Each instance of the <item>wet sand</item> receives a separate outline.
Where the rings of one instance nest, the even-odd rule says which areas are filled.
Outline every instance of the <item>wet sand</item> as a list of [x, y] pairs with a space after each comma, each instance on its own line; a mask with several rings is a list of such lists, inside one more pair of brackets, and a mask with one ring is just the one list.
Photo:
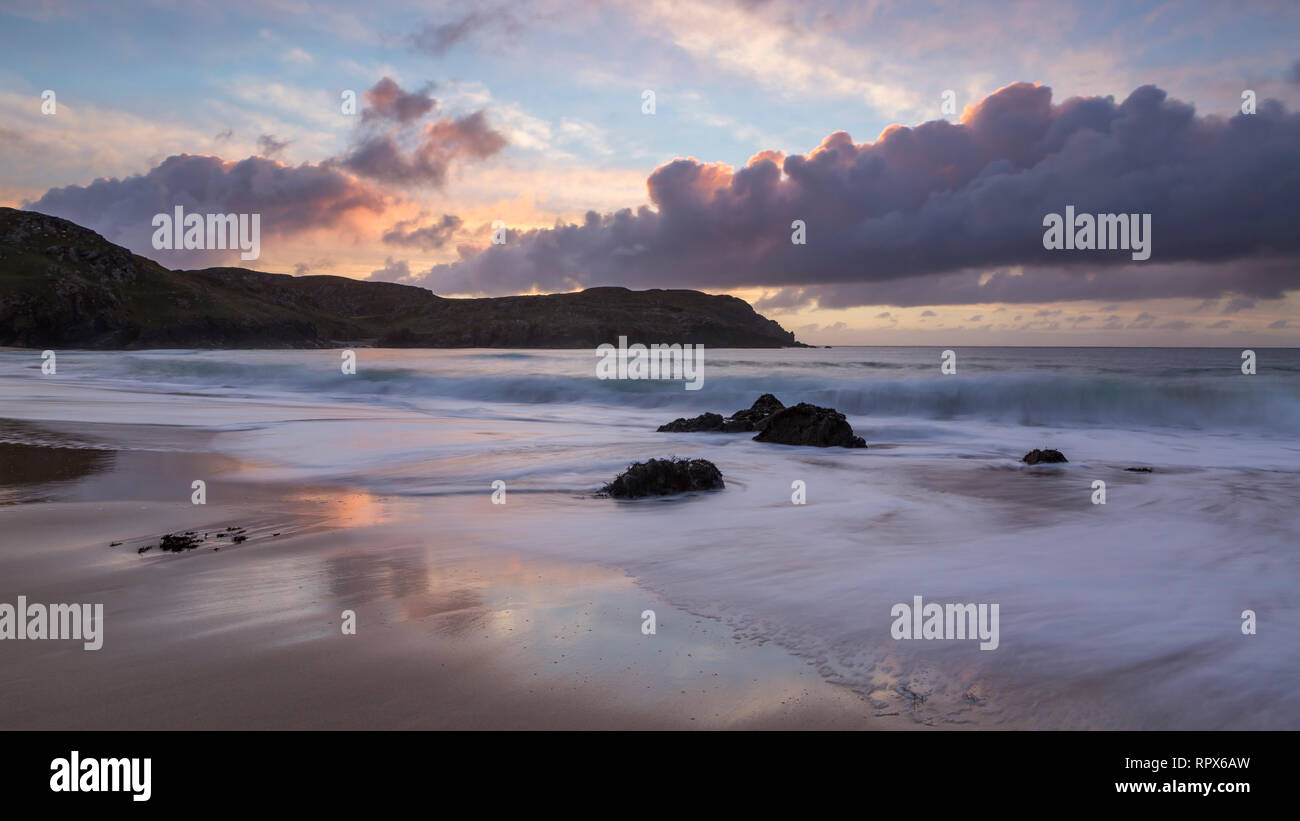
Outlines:
[[[6, 445], [0, 452], [0, 529], [0, 601], [104, 603], [103, 649], [87, 652], [78, 641], [0, 640], [0, 728], [121, 729], [525, 728], [536, 729], [790, 729], [913, 728], [907, 716], [883, 715], [864, 698], [821, 678], [811, 666], [776, 647], [738, 640], [724, 625], [676, 610], [616, 568], [525, 557], [494, 537], [494, 529], [439, 515], [439, 504], [487, 504], [483, 501], [380, 498], [346, 487], [295, 487], [255, 481], [260, 467], [202, 453], [202, 435], [131, 427], [69, 430], [65, 425], [34, 446]], [[182, 553], [137, 552], [164, 533], [187, 530], [209, 535], [200, 548]], [[138, 447], [161, 436], [176, 446], [169, 451], [111, 450], [115, 438]], [[208, 505], [191, 505], [189, 480], [206, 476]], [[247, 541], [237, 545], [214, 535], [230, 526], [246, 528]], [[356, 635], [344, 635], [340, 623], [345, 609], [356, 613]], [[656, 633], [642, 634], [642, 612], [655, 610]]]

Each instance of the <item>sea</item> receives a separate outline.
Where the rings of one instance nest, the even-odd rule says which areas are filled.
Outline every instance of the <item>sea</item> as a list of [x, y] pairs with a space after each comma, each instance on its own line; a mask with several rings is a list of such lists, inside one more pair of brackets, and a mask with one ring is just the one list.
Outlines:
[[[0, 442], [95, 447], [66, 433], [85, 423], [178, 426], [211, 433], [210, 448], [257, 468], [251, 481], [347, 485], [381, 497], [415, 500], [475, 548], [614, 566], [686, 612], [726, 624], [739, 642], [777, 645], [867, 700], [872, 710], [930, 726], [984, 728], [1300, 729], [1300, 349], [1255, 349], [1253, 373], [1243, 373], [1243, 350], [1224, 348], [957, 347], [954, 373], [943, 372], [944, 350], [936, 347], [837, 347], [769, 350], [708, 349], [700, 390], [686, 390], [684, 380], [598, 380], [594, 350], [356, 350], [356, 373], [345, 373], [340, 350], [229, 350], [57, 351], [57, 372], [44, 373], [40, 351], [0, 349], [0, 418], [26, 423], [0, 427]], [[660, 424], [710, 411], [728, 415], [764, 395], [837, 409], [867, 442], [867, 449], [794, 447], [753, 441], [750, 434], [656, 432]], [[597, 492], [632, 462], [666, 457], [709, 459], [724, 474], [725, 489], [664, 499], [621, 501]], [[972, 638], [897, 638], [896, 606], [924, 603], [998, 605], [998, 647], [985, 650]], [[1068, 463], [1028, 465], [1021, 458], [1033, 448], [1059, 449]], [[113, 447], [176, 447], [136, 437]], [[444, 529], [432, 526], [426, 537], [435, 547]]]

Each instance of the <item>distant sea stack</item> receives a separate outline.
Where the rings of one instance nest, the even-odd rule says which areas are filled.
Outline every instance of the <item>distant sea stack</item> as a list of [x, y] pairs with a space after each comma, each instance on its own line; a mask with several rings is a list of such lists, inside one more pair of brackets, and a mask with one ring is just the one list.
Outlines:
[[333, 276], [291, 276], [235, 268], [171, 271], [65, 219], [9, 208], [0, 208], [0, 345], [36, 348], [321, 348], [347, 346], [455, 348], [460, 347], [593, 348], [625, 336], [634, 344], [692, 343], [713, 347], [805, 347], [790, 333], [737, 297], [686, 290], [632, 290], [616, 287], [591, 288], [578, 293], [470, 299], [444, 299], [423, 288]]

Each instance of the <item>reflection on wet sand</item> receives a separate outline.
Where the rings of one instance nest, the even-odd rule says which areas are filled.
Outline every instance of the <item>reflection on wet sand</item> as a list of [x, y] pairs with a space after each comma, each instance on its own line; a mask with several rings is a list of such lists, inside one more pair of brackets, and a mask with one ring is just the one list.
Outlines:
[[57, 447], [41, 447], [32, 445], [0, 442], [0, 504], [9, 504], [38, 501], [51, 497], [53, 490], [48, 484], [76, 481], [92, 474], [112, 470], [115, 453], [107, 450]]
[[[0, 728], [549, 727], [866, 726], [876, 722], [869, 703], [822, 680], [812, 668], [771, 646], [737, 645], [729, 628], [682, 613], [619, 571], [590, 564], [516, 555], [509, 547], [520, 535], [485, 502], [481, 514], [465, 515], [464, 499], [384, 497], [344, 487], [296, 487], [238, 481], [238, 472], [209, 484], [209, 505], [190, 505], [187, 497], [148, 501], [148, 476], [185, 476], [203, 453], [99, 452], [99, 472], [66, 482], [59, 501], [7, 507], [6, 525], [16, 537], [12, 550], [0, 552], [0, 576], [6, 588], [68, 601], [103, 601], [107, 626], [104, 649], [90, 655], [43, 643], [5, 643], [0, 678]], [[207, 532], [232, 522], [248, 528], [248, 542], [165, 555], [135, 549], [165, 530]], [[645, 609], [657, 611], [657, 634], [640, 632]], [[356, 635], [339, 630], [344, 610], [356, 613]], [[33, 473], [28, 489], [50, 488], [48, 473]]]

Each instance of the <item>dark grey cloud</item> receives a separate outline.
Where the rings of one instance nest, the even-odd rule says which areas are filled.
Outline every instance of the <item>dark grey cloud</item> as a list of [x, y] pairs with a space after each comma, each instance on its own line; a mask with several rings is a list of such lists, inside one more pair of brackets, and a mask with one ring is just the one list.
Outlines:
[[398, 83], [389, 77], [385, 76], [363, 95], [366, 105], [362, 112], [362, 122], [388, 121], [404, 124], [413, 123], [437, 108], [437, 102], [431, 95], [432, 83], [417, 91], [409, 92], [402, 89]]
[[766, 295], [755, 302], [754, 306], [759, 312], [768, 311], [778, 312], [799, 307], [807, 303], [810, 298], [804, 296], [802, 289], [798, 288], [783, 288], [771, 294]]
[[365, 93], [366, 107], [362, 113], [362, 130], [358, 140], [345, 155], [329, 162], [360, 176], [399, 186], [443, 186], [454, 163], [486, 159], [507, 146], [506, 138], [490, 126], [484, 109], [464, 116], [425, 120], [426, 116], [437, 111], [437, 101], [430, 97], [427, 89], [409, 94], [390, 78], [386, 77]]
[[383, 235], [383, 241], [390, 244], [416, 247], [426, 250], [440, 249], [452, 241], [464, 223], [458, 215], [446, 214], [439, 220], [426, 226], [416, 227], [417, 223], [413, 221], [401, 221]]
[[[647, 179], [652, 207], [601, 214], [590, 211], [580, 223], [524, 232], [467, 260], [433, 267], [421, 281], [439, 292], [495, 294], [601, 285], [722, 289], [759, 286], [778, 288], [761, 305], [947, 304], [980, 301], [1127, 300], [1169, 296], [1211, 297], [1229, 293], [1268, 299], [1300, 286], [1300, 233], [1294, 229], [1300, 202], [1300, 117], [1267, 99], [1253, 116], [1203, 117], [1154, 86], [1141, 86], [1120, 103], [1109, 97], [1071, 98], [1054, 105], [1049, 88], [1019, 82], [983, 99], [959, 125], [943, 121], [888, 129], [875, 144], [855, 144], [845, 132], [834, 132], [814, 151], [775, 162], [768, 154], [738, 170], [681, 158], [659, 167]], [[1079, 213], [1150, 213], [1153, 233], [1151, 261], [1136, 264], [1127, 251], [1052, 251], [1043, 248], [1043, 215], [1063, 212], [1069, 204]], [[790, 224], [797, 218], [808, 223], [808, 244], [792, 245]]]
[[391, 257], [387, 257], [383, 268], [371, 272], [367, 280], [377, 281], [396, 282], [406, 280], [410, 274], [409, 263], [404, 260], [395, 260]]
[[259, 150], [264, 157], [274, 157], [282, 151], [290, 144], [291, 140], [278, 140], [273, 134], [263, 134], [258, 139]]
[[[862, 305], [885, 304], [903, 306], [980, 304], [994, 302], [1019, 303], [1095, 300], [1140, 300], [1179, 297], [1200, 298], [1211, 292], [1227, 296], [1232, 292], [1251, 292], [1253, 299], [1276, 299], [1297, 286], [1297, 263], [1288, 259], [1250, 258], [1236, 261], [1209, 263], [1135, 263], [1101, 271], [1092, 268], [1036, 266], [1022, 274], [1004, 270], [990, 273], [977, 270], [876, 281], [785, 288], [768, 294], [772, 300], [787, 302], [790, 309], [816, 304], [826, 308], [846, 308]], [[1253, 304], [1252, 299], [1233, 297], [1239, 303], [1233, 312]]]
[[336, 227], [353, 211], [382, 212], [386, 198], [372, 187], [333, 168], [309, 164], [289, 166], [258, 155], [230, 163], [218, 157], [183, 154], [169, 157], [148, 172], [120, 179], [100, 179], [86, 186], [70, 186], [51, 189], [37, 200], [23, 204], [26, 209], [61, 217], [96, 230], [109, 240], [170, 267], [193, 267], [226, 264], [239, 259], [239, 251], [153, 250], [153, 216], [162, 213], [171, 214], [178, 205], [187, 213], [216, 213], [259, 214], [262, 252], [267, 250], [268, 239], [287, 236], [310, 229]]
[[413, 50], [433, 57], [442, 57], [455, 46], [485, 32], [500, 35], [517, 35], [524, 29], [524, 25], [515, 14], [503, 7], [481, 8], [468, 12], [450, 21], [439, 23], [426, 23], [416, 32], [408, 37], [408, 44]]

